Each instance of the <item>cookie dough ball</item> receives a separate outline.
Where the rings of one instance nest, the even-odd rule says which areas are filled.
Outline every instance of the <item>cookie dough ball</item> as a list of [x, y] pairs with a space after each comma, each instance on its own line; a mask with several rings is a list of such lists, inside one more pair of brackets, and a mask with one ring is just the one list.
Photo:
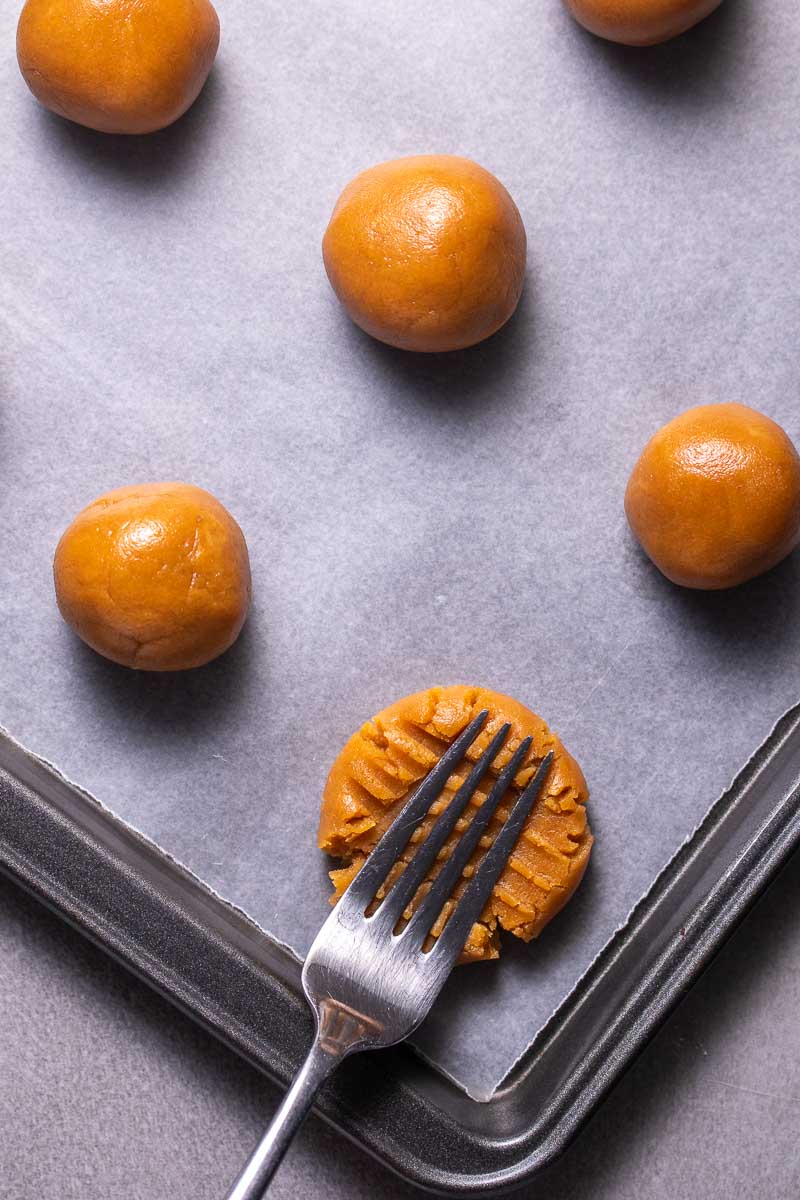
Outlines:
[[719, 7], [721, 0], [564, 0], [567, 9], [579, 23], [592, 33], [609, 40], [635, 46], [645, 46], [663, 42], [685, 32]]
[[[510, 737], [470, 803], [472, 816], [488, 794], [494, 779], [526, 736], [534, 738], [530, 751], [490, 828], [495, 835], [514, 800], [530, 780], [544, 757], [552, 750], [555, 758], [533, 811], [478, 923], [474, 924], [461, 961], [498, 958], [501, 928], [526, 941], [536, 936], [572, 896], [586, 868], [593, 840], [586, 818], [587, 787], [581, 769], [540, 717], [509, 697], [478, 687], [453, 686], [431, 688], [395, 702], [369, 721], [349, 739], [333, 765], [324, 790], [319, 831], [319, 846], [324, 852], [346, 861], [344, 868], [331, 872], [336, 900], [353, 879], [415, 785], [428, 773], [451, 743], [476, 715], [487, 708], [490, 716], [468, 755], [470, 761], [477, 759], [503, 724], [511, 723]], [[484, 838], [432, 932], [437, 936], [489, 842]], [[428, 876], [432, 880], [463, 832], [465, 816], [445, 846], [445, 855]], [[463, 767], [448, 782], [441, 797], [447, 804], [468, 772]], [[431, 815], [418, 827], [406, 852], [407, 859], [432, 826]], [[387, 881], [387, 889], [401, 872], [394, 869]], [[433, 807], [437, 813], [444, 807], [440, 799]]]
[[800, 458], [786, 433], [769, 418], [742, 404], [728, 403], [696, 407], [682, 414], [660, 429], [646, 446], [629, 479], [624, 506], [632, 530], [653, 562], [672, 582], [695, 589], [722, 589], [745, 582], [779, 563], [800, 542]]
[[526, 233], [512, 196], [492, 174], [468, 159], [446, 155], [426, 155], [399, 159], [378, 165], [357, 176], [340, 196], [323, 239], [323, 257], [330, 283], [353, 321], [376, 339], [402, 349], [425, 352], [456, 351], [480, 342], [498, 330], [512, 316], [522, 293], [526, 256]]
[[250, 602], [251, 586], [248, 552], [243, 533], [229, 512], [207, 490], [177, 482], [124, 487], [106, 493], [79, 513], [60, 539], [53, 564], [57, 604], [66, 622], [98, 653], [129, 668], [154, 671], [173, 671], [202, 666], [232, 646], [244, 623]]
[[161, 129], [178, 119], [196, 99], [214, 62], [219, 42], [219, 20], [209, 0], [68, 0], [27, 0], [18, 23], [17, 54], [20, 69], [31, 91], [46, 108], [84, 126], [108, 133], [141, 134]]

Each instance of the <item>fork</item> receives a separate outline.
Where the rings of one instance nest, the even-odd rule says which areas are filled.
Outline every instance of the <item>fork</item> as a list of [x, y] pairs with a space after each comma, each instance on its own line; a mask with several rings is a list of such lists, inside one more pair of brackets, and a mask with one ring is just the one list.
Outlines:
[[478, 920], [526, 822], [553, 760], [552, 751], [543, 759], [477, 867], [432, 946], [427, 947], [432, 930], [531, 747], [532, 737], [521, 741], [410, 918], [400, 927], [408, 908], [488, 770], [502, 748], [511, 727], [507, 723], [496, 733], [391, 889], [374, 909], [376, 898], [389, 873], [454, 771], [460, 768], [488, 718], [487, 709], [473, 719], [416, 788], [323, 924], [306, 958], [302, 973], [303, 990], [316, 1018], [315, 1039], [304, 1064], [257, 1147], [227, 1195], [225, 1200], [260, 1200], [295, 1135], [310, 1110], [317, 1091], [344, 1058], [358, 1051], [388, 1047], [406, 1039], [423, 1021], [464, 948], [473, 925]]

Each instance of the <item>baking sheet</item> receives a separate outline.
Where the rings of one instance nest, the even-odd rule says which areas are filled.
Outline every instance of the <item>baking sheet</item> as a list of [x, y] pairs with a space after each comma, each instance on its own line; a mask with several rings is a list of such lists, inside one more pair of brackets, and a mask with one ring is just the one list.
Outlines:
[[[460, 972], [417, 1039], [426, 1054], [478, 1097], [490, 1093], [673, 853], [798, 693], [798, 558], [729, 595], [686, 594], [666, 583], [633, 546], [620, 507], [627, 475], [643, 442], [658, 425], [691, 403], [736, 399], [763, 409], [800, 441], [797, 356], [799, 27], [791, 0], [730, 0], [695, 33], [657, 51], [629, 52], [585, 37], [553, 3], [263, 4], [221, 3], [222, 53], [200, 102], [178, 126], [147, 139], [105, 138], [42, 113], [17, 75], [12, 51], [17, 6], [0, 0], [4, 136], [0, 149], [0, 455], [2, 655], [0, 722], [301, 954], [327, 912], [325, 866], [315, 848], [317, 804], [329, 762], [355, 726], [395, 697], [435, 682], [478, 682], [515, 695], [549, 719], [587, 772], [597, 846], [589, 873], [571, 907], [529, 948], [507, 945], [504, 964]], [[356, 171], [380, 159], [430, 150], [468, 154], [496, 172], [517, 199], [530, 236], [528, 291], [513, 323], [483, 347], [450, 357], [413, 357], [375, 344], [348, 324], [326, 284], [318, 243], [337, 193]], [[97, 658], [63, 628], [51, 595], [51, 554], [65, 522], [96, 494], [123, 483], [177, 477], [211, 488], [236, 514], [249, 540], [256, 593], [252, 616], [238, 645], [218, 663], [180, 677], [139, 676]]]

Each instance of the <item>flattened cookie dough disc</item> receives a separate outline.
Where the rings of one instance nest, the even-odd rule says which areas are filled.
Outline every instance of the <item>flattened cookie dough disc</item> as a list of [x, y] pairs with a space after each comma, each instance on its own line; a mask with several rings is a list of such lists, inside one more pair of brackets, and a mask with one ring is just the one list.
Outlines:
[[[473, 798], [468, 820], [486, 796], [493, 780], [525, 737], [533, 737], [531, 750], [490, 827], [495, 834], [511, 803], [532, 777], [542, 759], [552, 750], [555, 759], [523, 833], [466, 945], [462, 961], [498, 958], [501, 928], [526, 941], [536, 937], [573, 894], [585, 871], [593, 841], [586, 817], [587, 786], [580, 767], [541, 718], [515, 700], [485, 688], [454, 686], [434, 687], [399, 700], [375, 716], [349, 739], [332, 767], [323, 794], [318, 844], [324, 852], [344, 860], [346, 865], [331, 872], [336, 898], [344, 891], [417, 782], [423, 778], [473, 717], [487, 708], [490, 715], [468, 758], [475, 761], [505, 722], [512, 728], [504, 747]], [[468, 771], [463, 767], [451, 780], [405, 852], [409, 858]], [[462, 822], [445, 847], [448, 855], [458, 840]], [[476, 865], [485, 851], [485, 845], [478, 849], [469, 867]], [[448, 915], [446, 909], [433, 933], [439, 933]], [[456, 899], [468, 882], [465, 877], [454, 894]]]

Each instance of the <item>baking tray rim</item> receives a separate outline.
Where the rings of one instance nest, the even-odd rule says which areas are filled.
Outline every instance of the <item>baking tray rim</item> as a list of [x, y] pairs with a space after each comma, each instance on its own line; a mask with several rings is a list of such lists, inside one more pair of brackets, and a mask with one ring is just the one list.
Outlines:
[[[788, 712], [666, 867], [490, 1099], [476, 1100], [406, 1046], [382, 1053], [378, 1070], [371, 1055], [352, 1060], [320, 1097], [319, 1114], [403, 1178], [427, 1190], [456, 1195], [497, 1194], [523, 1184], [561, 1153], [800, 843], [800, 706]], [[0, 730], [0, 868], [257, 1067], [285, 1085], [298, 1065], [310, 1033], [310, 1018], [299, 991], [299, 961], [246, 916], [76, 785]], [[651, 954], [646, 969], [589, 1048], [560, 1079], [553, 1068], [575, 1029], [614, 983], [622, 957], [649, 935]], [[703, 898], [661, 945], [652, 934], [675, 885], [683, 881]], [[555, 1087], [533, 1120], [520, 1125], [508, 1120], [521, 1096], [534, 1097], [548, 1086]], [[192, 978], [187, 968], [197, 938], [206, 944], [199, 961], [207, 977]], [[177, 942], [187, 952], [172, 963], [168, 951]], [[720, 869], [720, 851], [733, 848], [729, 861]]]

